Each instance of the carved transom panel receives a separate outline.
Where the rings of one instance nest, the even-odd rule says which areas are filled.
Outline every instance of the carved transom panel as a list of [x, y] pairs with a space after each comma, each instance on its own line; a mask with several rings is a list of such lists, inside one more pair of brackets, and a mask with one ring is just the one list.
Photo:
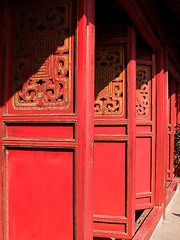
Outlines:
[[136, 69], [136, 118], [139, 119], [149, 119], [150, 121], [151, 115], [151, 78], [150, 80], [151, 75], [150, 73], [151, 67], [149, 66], [144, 66], [138, 65]]
[[95, 95], [94, 110], [95, 114], [104, 115], [110, 115], [115, 114], [120, 116], [124, 116], [124, 83], [125, 79], [124, 60], [124, 48], [117, 46], [115, 49], [110, 46], [98, 46], [96, 50], [96, 61], [95, 65], [96, 69], [95, 80]]
[[71, 103], [71, 57], [71, 21], [68, 16], [71, 16], [71, 1], [59, 1], [55, 3], [51, 2], [36, 3], [29, 5], [24, 5], [18, 9], [16, 11], [14, 22], [14, 58], [13, 89], [14, 93], [13, 100], [13, 107], [16, 109], [34, 109], [38, 110], [55, 109], [68, 109]]

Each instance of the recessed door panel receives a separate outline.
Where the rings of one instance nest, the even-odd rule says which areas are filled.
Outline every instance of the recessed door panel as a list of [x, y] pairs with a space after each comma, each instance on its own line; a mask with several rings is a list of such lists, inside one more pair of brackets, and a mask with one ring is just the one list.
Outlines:
[[23, 240], [42, 239], [46, 240], [53, 239], [64, 239], [73, 240], [73, 228], [74, 222], [73, 215], [73, 191], [74, 187], [73, 158], [73, 151], [61, 150], [36, 150], [34, 149], [30, 150], [12, 149], [6, 151], [4, 178], [5, 180], [4, 190], [5, 194], [5, 226], [6, 230], [5, 235], [7, 239], [16, 240], [16, 239]]
[[[147, 137], [146, 138], [142, 137], [140, 137], [136, 139], [136, 170], [137, 168], [136, 177], [136, 193], [146, 192], [150, 192], [151, 190], [151, 169], [152, 165], [151, 161], [152, 157], [152, 139]], [[143, 178], [143, 182], [142, 180]]]
[[94, 157], [95, 155], [94, 162], [94, 210], [95, 218], [106, 215], [112, 218], [118, 215], [121, 217], [126, 215], [126, 203], [125, 205], [126, 197], [126, 176], [127, 178], [126, 168], [127, 142], [95, 142], [94, 147]]

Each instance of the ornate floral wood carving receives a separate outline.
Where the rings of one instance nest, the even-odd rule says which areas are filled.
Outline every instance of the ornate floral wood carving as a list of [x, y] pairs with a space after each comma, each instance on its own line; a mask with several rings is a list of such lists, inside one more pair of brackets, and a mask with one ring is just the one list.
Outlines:
[[14, 93], [13, 102], [14, 109], [34, 109], [38, 110], [53, 109], [68, 109], [71, 103], [71, 60], [72, 56], [71, 47], [71, 21], [68, 16], [71, 16], [71, 1], [59, 1], [55, 3], [54, 2], [38, 4], [38, 3], [27, 5], [16, 10], [14, 25], [14, 70], [13, 89]]
[[95, 114], [106, 115], [115, 114], [123, 117], [124, 111], [124, 83], [125, 79], [124, 66], [124, 47], [119, 47], [113, 48], [107, 45], [108, 46], [98, 46], [96, 50], [96, 60], [95, 95], [95, 99], [94, 106]]
[[149, 119], [150, 121], [151, 115], [151, 76], [150, 72], [151, 68], [150, 66], [146, 66], [138, 65], [136, 69], [136, 118], [139, 119]]

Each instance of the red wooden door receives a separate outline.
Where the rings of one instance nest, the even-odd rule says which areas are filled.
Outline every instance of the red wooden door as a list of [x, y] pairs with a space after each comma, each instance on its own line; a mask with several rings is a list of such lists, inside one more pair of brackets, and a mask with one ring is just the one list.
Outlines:
[[155, 158], [155, 145], [156, 123], [156, 109], [155, 102], [156, 104], [155, 86], [155, 82], [154, 73], [155, 69], [154, 57], [149, 50], [144, 50], [138, 49], [137, 52], [136, 82], [136, 210], [144, 209], [153, 207], [154, 203], [154, 196]]
[[130, 239], [134, 231], [135, 216], [134, 205], [134, 181], [133, 177], [134, 161], [134, 152], [135, 108], [135, 39], [132, 27], [128, 32], [128, 37], [126, 31], [121, 32], [121, 38], [117, 37], [119, 29], [116, 32], [116, 38], [97, 40], [96, 49], [96, 60], [95, 100], [94, 105], [95, 121], [94, 164], [94, 236], [103, 237]]
[[167, 180], [170, 181], [173, 179], [174, 173], [174, 136], [176, 124], [176, 113], [176, 82], [171, 78], [169, 78], [168, 99], [168, 138], [168, 149], [167, 168]]
[[[4, 30], [4, 36], [0, 38], [1, 49], [5, 49], [1, 63], [4, 70], [1, 75], [3, 75], [3, 104], [1, 117], [2, 131], [1, 143], [2, 147], [2, 205], [2, 239], [9, 240], [48, 240], [53, 239], [82, 240], [88, 227], [84, 229], [84, 211], [88, 214], [88, 208], [84, 207], [83, 192], [87, 182], [87, 175], [90, 176], [90, 165], [84, 166], [85, 159], [84, 155], [84, 134], [87, 135], [83, 120], [85, 111], [92, 96], [90, 96], [86, 105], [84, 94], [87, 88], [83, 86], [84, 80], [80, 77], [84, 73], [79, 63], [75, 80], [74, 73], [74, 33], [75, 9], [74, 2], [70, 0], [48, 1], [5, 1], [1, 3], [1, 26]], [[83, 32], [79, 30], [78, 44], [85, 44]], [[86, 166], [89, 170], [85, 178], [83, 172]], [[88, 230], [88, 238], [92, 239], [92, 233]], [[82, 19], [84, 8], [79, 14], [81, 15], [78, 20]], [[80, 58], [83, 53], [82, 48], [78, 55]], [[91, 220], [91, 214], [86, 216]], [[78, 1], [81, 6], [83, 1]], [[84, 24], [83, 30], [87, 27]], [[80, 24], [78, 21], [78, 29]]]

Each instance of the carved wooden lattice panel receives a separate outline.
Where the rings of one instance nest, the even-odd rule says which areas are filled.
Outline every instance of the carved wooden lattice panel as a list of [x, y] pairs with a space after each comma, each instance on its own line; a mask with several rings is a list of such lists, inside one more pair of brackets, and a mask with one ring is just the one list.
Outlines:
[[138, 65], [136, 69], [136, 118], [139, 119], [146, 119], [150, 120], [151, 118], [151, 67], [149, 66]]
[[125, 96], [125, 92], [124, 88], [125, 84], [125, 65], [124, 67], [125, 62], [124, 58], [125, 50], [123, 46], [118, 46], [114, 47], [110, 46], [101, 46], [99, 45], [96, 50], [96, 64], [95, 87], [95, 97], [94, 108], [95, 114], [100, 115], [113, 115], [124, 116], [125, 112], [124, 100]]
[[71, 1], [59, 1], [56, 3], [39, 3], [24, 6], [16, 10], [14, 21], [14, 52], [13, 56], [14, 60], [13, 79], [13, 90], [14, 94], [12, 104], [14, 109], [25, 110], [33, 109], [40, 110], [48, 110], [53, 109], [64, 110], [68, 110], [72, 104], [71, 87], [72, 89], [72, 68], [71, 64], [72, 60], [71, 18]]

